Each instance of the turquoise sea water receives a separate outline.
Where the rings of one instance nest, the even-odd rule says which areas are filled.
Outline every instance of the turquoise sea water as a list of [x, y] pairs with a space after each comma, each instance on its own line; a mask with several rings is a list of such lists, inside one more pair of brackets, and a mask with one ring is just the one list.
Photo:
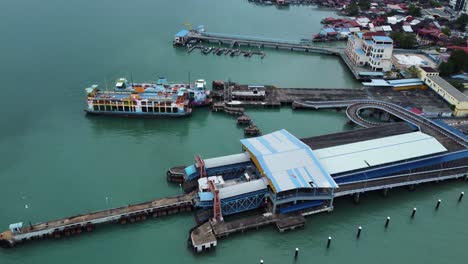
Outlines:
[[[166, 183], [165, 172], [168, 167], [192, 162], [194, 154], [211, 157], [239, 152], [242, 130], [236, 126], [233, 117], [212, 113], [207, 109], [196, 109], [192, 117], [185, 119], [142, 120], [110, 118], [91, 118], [84, 115], [84, 88], [92, 84], [111, 83], [115, 78], [132, 76], [136, 81], [153, 80], [160, 76], [176, 81], [187, 80], [189, 71], [192, 78], [232, 80], [252, 84], [273, 84], [284, 87], [359, 87], [342, 63], [335, 57], [267, 50], [266, 59], [192, 54], [172, 47], [172, 36], [187, 23], [202, 24], [210, 31], [296, 40], [309, 37], [320, 29], [320, 19], [333, 15], [333, 11], [310, 6], [298, 6], [283, 10], [253, 5], [244, 0], [134, 0], [81, 0], [3, 1], [0, 11], [0, 74], [2, 82], [0, 145], [0, 226], [2, 230], [15, 221], [38, 222], [181, 193], [179, 187]], [[421, 186], [414, 192], [393, 189], [387, 199], [375, 194], [363, 196], [361, 205], [353, 205], [347, 198], [337, 199], [334, 213], [309, 217], [303, 230], [281, 234], [270, 228], [231, 237], [221, 241], [215, 253], [195, 257], [186, 247], [187, 232], [195, 223], [190, 213], [123, 227], [117, 225], [100, 227], [98, 232], [66, 240], [30, 243], [12, 250], [0, 250], [0, 263], [133, 263], [146, 262], [169, 263], [258, 263], [261, 258], [267, 263], [293, 263], [293, 248], [300, 247], [299, 263], [328, 262], [394, 263], [399, 262], [429, 263], [462, 262], [468, 259], [464, 244], [467, 234], [467, 203], [456, 203], [459, 192], [466, 189], [466, 181]], [[306, 137], [347, 130], [345, 114], [333, 112], [293, 111], [286, 107], [279, 110], [248, 109], [249, 113], [265, 134], [283, 128], [300, 137]], [[435, 214], [433, 208], [438, 197], [444, 200], [441, 209]], [[356, 242], [355, 233], [358, 225], [364, 226], [361, 239]], [[411, 222], [409, 217], [412, 207], [418, 207], [417, 217]], [[383, 225], [387, 215], [392, 217], [389, 229], [384, 232]], [[328, 236], [333, 236], [332, 247], [327, 251], [325, 245]]]

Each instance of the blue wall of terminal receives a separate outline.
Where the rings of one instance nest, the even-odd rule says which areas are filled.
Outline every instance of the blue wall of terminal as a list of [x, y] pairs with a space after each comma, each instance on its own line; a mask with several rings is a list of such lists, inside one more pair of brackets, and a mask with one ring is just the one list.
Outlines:
[[[260, 206], [264, 204], [267, 193], [267, 188], [254, 192], [247, 193], [240, 195], [223, 199], [221, 199], [221, 207], [223, 215], [229, 215], [241, 212], [259, 208]], [[209, 201], [201, 201], [196, 203], [196, 206], [202, 208], [213, 208], [213, 201], [211, 200]]]
[[468, 158], [468, 150], [464, 150], [456, 152], [448, 153], [431, 157], [405, 162], [400, 163], [383, 167], [341, 176], [334, 178], [337, 184], [349, 183], [371, 179], [374, 179], [387, 176], [392, 174], [423, 167], [428, 166], [439, 164], [446, 162], [459, 160], [464, 158]]

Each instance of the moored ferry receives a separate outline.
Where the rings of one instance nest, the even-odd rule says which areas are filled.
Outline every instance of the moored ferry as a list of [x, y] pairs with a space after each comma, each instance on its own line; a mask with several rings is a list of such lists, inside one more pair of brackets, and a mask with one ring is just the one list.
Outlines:
[[118, 79], [114, 87], [114, 91], [119, 92], [127, 92], [150, 93], [156, 93], [163, 92], [175, 93], [183, 91], [183, 92], [187, 92], [189, 102], [191, 106], [200, 106], [207, 105], [211, 104], [212, 100], [210, 97], [210, 91], [207, 89], [205, 80], [201, 79], [196, 80], [194, 84], [180, 83], [169, 83], [165, 77], [159, 77], [156, 83], [153, 82], [149, 83], [137, 83], [129, 82], [127, 79], [123, 78]]
[[145, 92], [138, 88], [133, 91], [103, 91], [99, 90], [97, 84], [85, 89], [87, 96], [87, 107], [85, 110], [88, 114], [97, 115], [122, 116], [127, 117], [179, 117], [191, 115], [192, 109], [189, 103], [188, 92], [183, 90], [168, 92], [170, 91]]

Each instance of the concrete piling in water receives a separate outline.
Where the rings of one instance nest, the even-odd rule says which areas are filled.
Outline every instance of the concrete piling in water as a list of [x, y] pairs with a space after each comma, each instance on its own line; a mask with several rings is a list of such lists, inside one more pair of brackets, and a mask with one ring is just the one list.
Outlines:
[[260, 264], [263, 264], [265, 262], [262, 260], [260, 260]]
[[295, 252], [294, 258], [296, 259], [298, 256], [299, 252], [299, 248], [297, 248], [296, 247]]
[[441, 199], [439, 199], [436, 204], [435, 210], [438, 210], [440, 206], [441, 203]]
[[388, 197], [388, 188], [386, 188], [382, 190], [382, 193], [383, 197]]
[[415, 214], [417, 210], [417, 208], [413, 208], [411, 216], [411, 218], [414, 218]]
[[356, 204], [358, 204], [360, 200], [360, 193], [355, 193], [353, 196], [353, 202]]
[[461, 192], [459, 197], [458, 202], [461, 202], [464, 195], [464, 192]]
[[357, 238], [361, 238], [360, 237], [362, 229], [361, 225], [360, 227], [359, 225], [357, 233]]
[[387, 228], [389, 224], [390, 220], [390, 217], [387, 217], [385, 224], [385, 228]]
[[332, 237], [328, 237], [327, 246], [327, 250], [329, 248], [331, 243]]

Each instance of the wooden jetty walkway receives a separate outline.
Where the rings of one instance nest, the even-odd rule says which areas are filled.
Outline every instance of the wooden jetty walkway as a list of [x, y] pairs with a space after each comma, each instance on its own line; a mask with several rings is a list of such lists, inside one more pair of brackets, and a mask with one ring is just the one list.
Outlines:
[[90, 232], [94, 229], [96, 225], [113, 222], [118, 222], [122, 224], [138, 222], [151, 217], [159, 217], [193, 210], [193, 194], [185, 194], [178, 196], [158, 199], [138, 204], [131, 205], [100, 211], [84, 214], [56, 220], [41, 223], [23, 227], [16, 231], [9, 230], [0, 234], [0, 246], [5, 247], [11, 247], [17, 244], [31, 239], [48, 238], [59, 238], [63, 236], [67, 237], [80, 234], [84, 231]]
[[255, 46], [261, 48], [269, 47], [270, 48], [281, 49], [285, 49], [293, 51], [300, 51], [312, 53], [316, 53], [334, 55], [339, 55], [342, 48], [330, 48], [306, 45], [299, 42], [283, 40], [271, 39], [255, 37], [233, 35], [217, 33], [199, 32], [194, 31], [190, 31], [187, 36], [187, 40], [194, 40], [210, 42], [228, 45], [232, 47], [236, 45], [240, 46], [242, 45], [251, 46]]

